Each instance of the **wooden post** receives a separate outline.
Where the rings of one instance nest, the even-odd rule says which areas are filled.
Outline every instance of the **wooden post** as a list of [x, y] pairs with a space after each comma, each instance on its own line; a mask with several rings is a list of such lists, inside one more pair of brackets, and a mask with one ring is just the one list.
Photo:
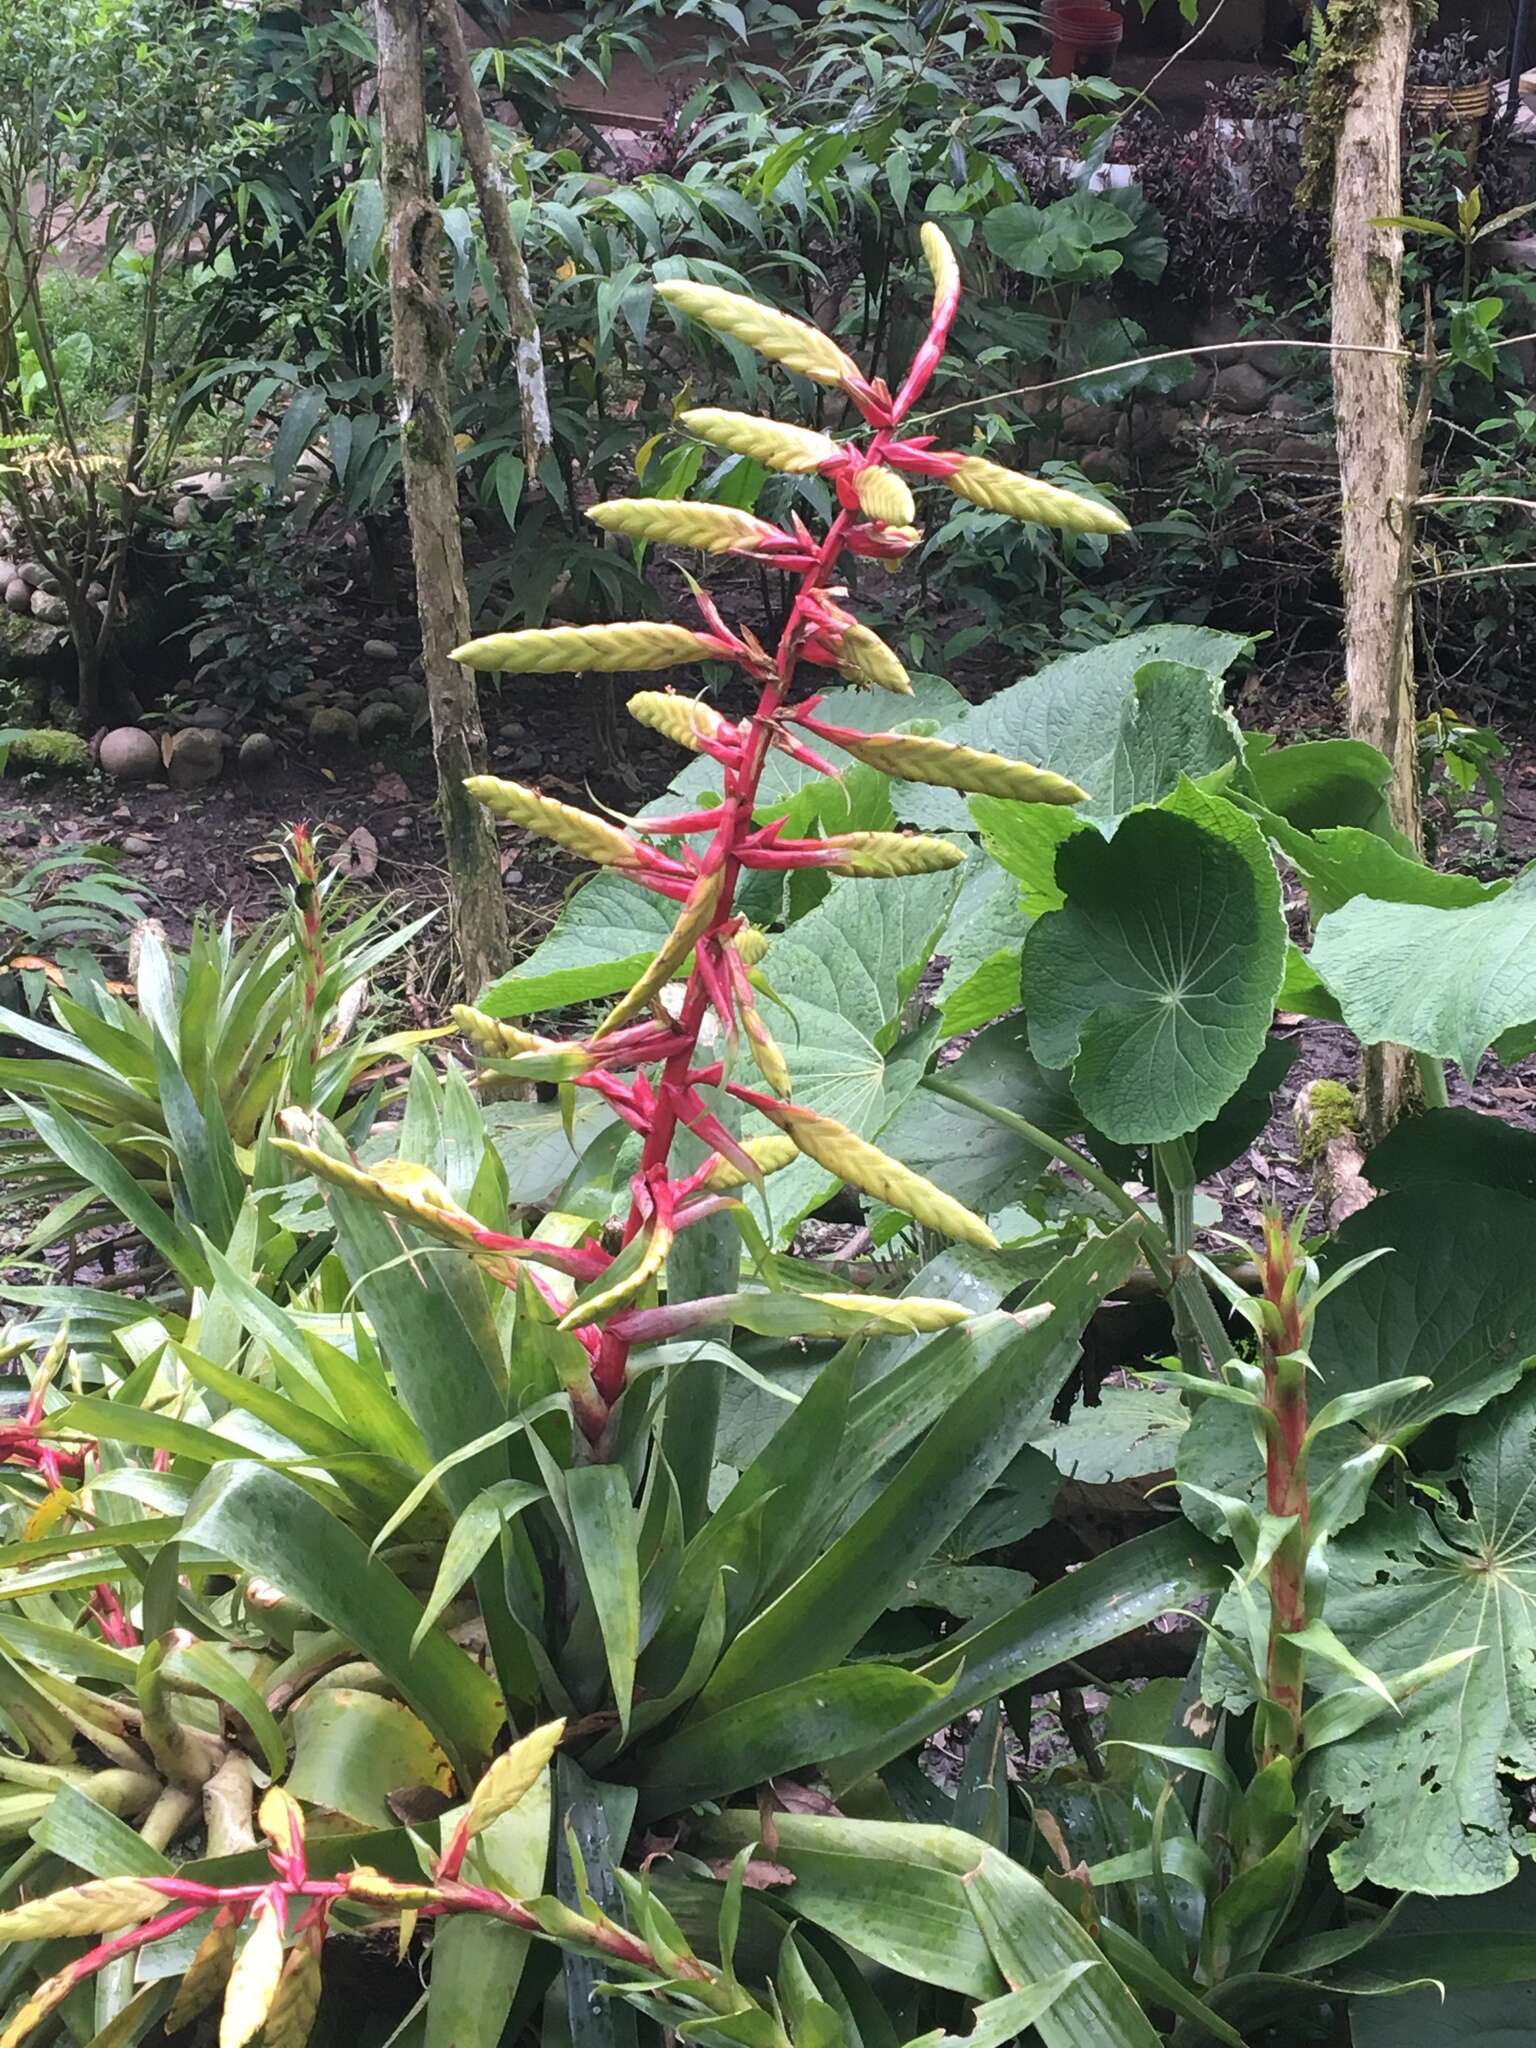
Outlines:
[[515, 374], [519, 396], [521, 437], [527, 485], [531, 488], [553, 440], [539, 326], [522, 251], [510, 211], [505, 181], [496, 163], [478, 89], [467, 52], [457, 0], [430, 0], [441, 72], [455, 109], [466, 158], [477, 196], [485, 240], [506, 309], [509, 332], [513, 338]]
[[[1412, 0], [1360, 0], [1336, 11], [1329, 60], [1338, 94], [1332, 185], [1333, 391], [1342, 505], [1341, 568], [1347, 713], [1350, 732], [1381, 750], [1393, 765], [1390, 798], [1394, 825], [1415, 847], [1420, 843], [1412, 616], [1412, 575], [1416, 501], [1419, 494], [1423, 421], [1410, 416], [1401, 316], [1402, 244], [1400, 230], [1372, 224], [1401, 214], [1401, 135], [1403, 91], [1413, 32]], [[1363, 1074], [1363, 1123], [1372, 1143], [1398, 1119], [1412, 1086], [1410, 1060], [1400, 1048], [1382, 1047], [1368, 1051]]]
[[402, 439], [404, 477], [438, 784], [438, 808], [446, 846], [453, 936], [465, 985], [472, 998], [508, 964], [508, 931], [493, 826], [463, 787], [465, 778], [486, 769], [485, 739], [473, 676], [448, 656], [470, 636], [447, 369], [454, 333], [438, 282], [443, 221], [432, 199], [426, 148], [422, 0], [374, 0], [379, 63], [378, 93], [382, 132], [382, 180], [386, 199], [394, 382]]

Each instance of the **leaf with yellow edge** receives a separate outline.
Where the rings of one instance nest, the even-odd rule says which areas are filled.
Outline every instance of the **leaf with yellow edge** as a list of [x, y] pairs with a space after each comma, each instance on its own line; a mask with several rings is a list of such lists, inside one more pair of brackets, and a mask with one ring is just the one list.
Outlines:
[[74, 1987], [76, 1980], [74, 1970], [66, 1968], [43, 1982], [18, 2010], [0, 2037], [0, 2048], [17, 2048], [56, 2007], [60, 2005]]
[[324, 1936], [323, 1924], [318, 1921], [299, 1933], [285, 1960], [279, 1982], [265, 2022], [265, 2048], [304, 2048], [312, 2031], [319, 2004], [322, 1980], [321, 1958]]
[[280, 1855], [287, 1856], [302, 1848], [305, 1840], [305, 1818], [299, 1802], [284, 1788], [274, 1785], [265, 1792], [258, 1809], [258, 1825]]
[[284, 1945], [276, 1901], [269, 1892], [258, 1899], [253, 1909], [251, 1929], [232, 1966], [226, 1989], [217, 2048], [244, 2048], [264, 2026], [273, 2003], [284, 1969]]
[[926, 1179], [831, 1118], [796, 1104], [775, 1103], [754, 1097], [755, 1107], [787, 1133], [802, 1153], [851, 1185], [952, 1238], [988, 1249], [998, 1249], [998, 1241], [984, 1220]]
[[212, 1926], [204, 1936], [184, 1974], [164, 2023], [166, 2034], [177, 2033], [211, 2007], [224, 1991], [234, 1959], [237, 1936], [237, 1920], [233, 1908], [224, 1907], [217, 1912]]
[[0, 1942], [111, 1933], [133, 1926], [168, 1908], [165, 1895], [135, 1878], [122, 1877], [93, 1880], [69, 1887], [0, 1912]]
[[538, 1727], [493, 1762], [470, 1796], [467, 1815], [468, 1833], [472, 1838], [508, 1812], [512, 1811], [538, 1782], [563, 1738], [566, 1724], [563, 1718]]
[[26, 1521], [22, 1532], [24, 1539], [29, 1541], [49, 1533], [78, 1503], [78, 1494], [68, 1488], [61, 1486], [49, 1490]]
[[724, 879], [723, 869], [699, 877], [684, 903], [672, 931], [641, 976], [592, 1034], [594, 1042], [631, 1020], [644, 1009], [683, 965], [696, 943], [710, 925], [719, 902]]

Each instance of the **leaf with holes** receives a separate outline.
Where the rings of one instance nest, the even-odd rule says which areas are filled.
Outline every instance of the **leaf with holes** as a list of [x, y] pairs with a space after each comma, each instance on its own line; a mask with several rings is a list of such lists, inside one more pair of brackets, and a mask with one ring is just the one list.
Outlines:
[[1361, 1818], [1360, 1830], [1332, 1852], [1332, 1869], [1346, 1890], [1368, 1881], [1392, 1889], [1447, 1895], [1488, 1891], [1514, 1878], [1518, 1865], [1507, 1780], [1536, 1780], [1536, 1479], [1536, 1382], [1529, 1382], [1462, 1429], [1457, 1464], [1461, 1512], [1448, 1497], [1430, 1513], [1378, 1507], [1330, 1548], [1328, 1620], [1353, 1653], [1385, 1679], [1459, 1650], [1477, 1653], [1412, 1694], [1398, 1715], [1383, 1715], [1349, 1739], [1324, 1749], [1308, 1772], [1313, 1783], [1343, 1812]]

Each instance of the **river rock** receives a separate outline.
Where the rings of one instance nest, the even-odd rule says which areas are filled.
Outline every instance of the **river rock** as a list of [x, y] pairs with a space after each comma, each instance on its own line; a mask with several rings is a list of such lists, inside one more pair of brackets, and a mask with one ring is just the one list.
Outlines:
[[410, 719], [408, 714], [393, 698], [373, 699], [364, 705], [356, 717], [359, 740], [366, 745], [385, 737], [403, 734], [409, 731]]
[[30, 586], [18, 576], [14, 576], [4, 588], [4, 602], [9, 610], [18, 615], [30, 615], [33, 592]]
[[1254, 414], [1264, 409], [1270, 396], [1270, 382], [1250, 364], [1240, 362], [1223, 368], [1216, 378], [1214, 389], [1215, 401], [1220, 408], [1246, 415]]
[[31, 594], [30, 607], [31, 615], [46, 624], [60, 625], [68, 623], [68, 609], [64, 599], [59, 595], [35, 588]]
[[358, 722], [353, 713], [339, 706], [322, 705], [311, 714], [309, 721], [310, 738], [321, 748], [335, 752], [357, 744], [358, 737]]
[[21, 580], [32, 590], [43, 588], [54, 581], [49, 571], [40, 564], [33, 562], [28, 562], [23, 564], [18, 572]]
[[105, 734], [99, 749], [99, 764], [103, 772], [120, 782], [145, 783], [159, 777], [162, 765], [160, 751], [155, 739], [141, 728], [128, 726], [114, 729]]
[[361, 651], [365, 657], [381, 662], [396, 662], [399, 658], [399, 650], [394, 642], [381, 638], [365, 640]]
[[224, 747], [221, 734], [190, 725], [167, 738], [163, 750], [166, 773], [171, 787], [178, 790], [200, 787], [217, 780], [222, 768]]
[[239, 746], [238, 763], [241, 774], [251, 779], [260, 779], [271, 773], [277, 765], [278, 750], [276, 741], [267, 732], [255, 731], [246, 735]]

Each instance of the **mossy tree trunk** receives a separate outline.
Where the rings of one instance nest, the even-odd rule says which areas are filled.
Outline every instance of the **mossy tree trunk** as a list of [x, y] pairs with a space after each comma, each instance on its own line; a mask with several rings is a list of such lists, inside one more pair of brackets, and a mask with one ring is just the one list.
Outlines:
[[464, 779], [486, 769], [485, 736], [472, 675], [449, 657], [470, 632], [447, 373], [454, 333], [439, 283], [444, 226], [432, 198], [427, 158], [424, 80], [423, 0], [375, 0], [384, 191], [387, 205], [388, 267], [393, 331], [393, 376], [402, 437], [404, 478], [438, 782], [438, 806], [447, 852], [453, 936], [464, 981], [471, 998], [508, 963], [508, 931], [493, 830], [485, 811], [465, 793]]
[[[1332, 239], [1333, 341], [1332, 370], [1342, 505], [1341, 567], [1347, 712], [1351, 734], [1379, 748], [1392, 763], [1391, 806], [1395, 825], [1414, 846], [1419, 842], [1412, 606], [1412, 565], [1422, 426], [1410, 413], [1401, 321], [1402, 242], [1399, 230], [1372, 224], [1401, 214], [1402, 99], [1414, 25], [1411, 0], [1357, 0], [1331, 20], [1342, 94], [1333, 146]], [[1412, 1081], [1409, 1058], [1399, 1048], [1383, 1047], [1368, 1052], [1363, 1080], [1363, 1113], [1368, 1136], [1381, 1136], [1400, 1114]]]
[[478, 200], [486, 244], [505, 306], [508, 329], [513, 341], [523, 457], [529, 488], [534, 485], [553, 438], [539, 326], [522, 251], [510, 209], [506, 184], [497, 163], [464, 38], [458, 0], [429, 0], [442, 74], [457, 117], [464, 150]]

